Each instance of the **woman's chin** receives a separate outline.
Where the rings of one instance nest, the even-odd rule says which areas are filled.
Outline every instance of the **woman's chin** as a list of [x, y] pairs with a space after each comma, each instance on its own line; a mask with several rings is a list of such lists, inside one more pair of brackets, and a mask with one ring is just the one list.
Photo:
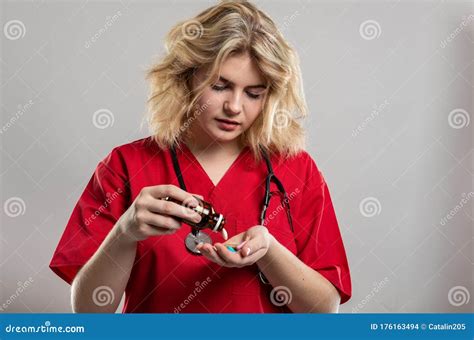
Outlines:
[[240, 131], [225, 131], [220, 130], [216, 131], [212, 131], [211, 136], [215, 141], [223, 143], [229, 142], [235, 140], [240, 135]]

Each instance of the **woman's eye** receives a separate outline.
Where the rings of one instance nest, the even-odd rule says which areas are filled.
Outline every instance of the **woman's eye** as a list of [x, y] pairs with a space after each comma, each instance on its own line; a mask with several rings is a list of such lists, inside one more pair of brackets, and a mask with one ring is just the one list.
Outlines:
[[212, 88], [213, 90], [218, 91], [222, 91], [226, 89], [226, 86], [220, 85], [213, 85]]
[[[223, 91], [227, 89], [229, 87], [226, 85], [221, 85], [215, 84], [210, 87], [215, 91]], [[248, 97], [255, 100], [260, 98], [261, 96], [261, 94], [255, 94], [250, 92], [246, 92]]]
[[261, 95], [259, 94], [255, 94], [248, 92], [247, 93], [247, 94], [250, 98], [255, 99], [259, 99]]

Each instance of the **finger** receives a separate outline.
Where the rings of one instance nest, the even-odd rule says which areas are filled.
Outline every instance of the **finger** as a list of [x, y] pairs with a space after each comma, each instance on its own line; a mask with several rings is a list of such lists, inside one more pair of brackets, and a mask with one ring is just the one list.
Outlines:
[[174, 185], [158, 185], [156, 186], [152, 186], [146, 188], [152, 197], [159, 199], [166, 197], [171, 197], [181, 202], [188, 202], [188, 204], [194, 204], [196, 207], [199, 203], [195, 197], [191, 194]]
[[175, 233], [178, 229], [166, 228], [158, 227], [147, 224], [146, 224], [141, 227], [141, 233], [149, 237], [154, 236], [167, 235]]
[[218, 264], [224, 267], [228, 267], [229, 265], [219, 257], [215, 250], [211, 248], [212, 249], [207, 249], [207, 247], [204, 251], [203, 255], [209, 259], [209, 260]]
[[142, 221], [146, 224], [151, 226], [151, 227], [163, 229], [171, 229], [176, 230], [180, 228], [181, 226], [181, 222], [174, 218], [170, 216], [166, 216], [153, 213], [149, 211], [147, 211], [143, 213], [143, 217], [141, 217], [141, 221]]
[[201, 195], [193, 193], [192, 195], [199, 198], [199, 199], [204, 200], [204, 197]]
[[223, 244], [223, 245], [227, 247], [231, 247], [236, 251], [240, 250], [247, 242], [249, 238], [247, 237], [246, 239], [241, 242], [235, 242], [235, 240], [229, 240]]
[[201, 254], [211, 261], [216, 263], [222, 266], [229, 266], [219, 257], [211, 244], [205, 243], [207, 244], [201, 244], [196, 247], [200, 250]]
[[200, 214], [189, 208], [185, 206], [180, 205], [174, 202], [162, 200], [152, 200], [145, 203], [145, 207], [149, 210], [157, 214], [162, 214], [186, 220], [197, 223], [201, 220]]
[[239, 251], [242, 257], [246, 257], [253, 253], [257, 252], [259, 250], [264, 247], [263, 243], [260, 238], [256, 237], [258, 238], [253, 238], [248, 240], [246, 244], [241, 247]]
[[254, 252], [250, 255], [245, 257], [240, 260], [242, 262], [240, 262], [242, 266], [246, 266], [251, 265], [258, 261], [265, 253], [265, 249], [262, 248]]
[[225, 262], [231, 265], [239, 266], [241, 261], [241, 257], [238, 253], [230, 251], [225, 245], [216, 242], [215, 246], [217, 250], [216, 252], [219, 257]]
[[176, 233], [177, 229], [167, 228], [158, 227], [152, 226], [148, 226], [151, 228], [153, 235], [157, 236], [162, 235], [168, 235]]
[[236, 248], [238, 250], [239, 250], [246, 244], [247, 244], [250, 239], [250, 236], [247, 235], [245, 238], [245, 240], [239, 244]]
[[154, 236], [167, 235], [176, 232], [176, 230], [174, 229], [170, 229], [158, 227], [155, 227], [148, 224], [144, 224], [140, 229], [140, 234], [146, 235], [147, 237]]
[[244, 232], [243, 232], [232, 237], [225, 242], [224, 245], [229, 245], [233, 247], [237, 247], [238, 246], [245, 240], [246, 236], [245, 237], [246, 233]]

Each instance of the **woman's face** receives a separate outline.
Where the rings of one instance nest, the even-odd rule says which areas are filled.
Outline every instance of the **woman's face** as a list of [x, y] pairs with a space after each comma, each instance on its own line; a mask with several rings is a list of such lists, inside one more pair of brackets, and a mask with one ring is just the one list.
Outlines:
[[[236, 138], [249, 128], [263, 108], [266, 92], [266, 85], [254, 60], [247, 54], [239, 54], [227, 58], [222, 64], [220, 76], [218, 81], [205, 89], [198, 101], [199, 109], [192, 114], [195, 118], [191, 126], [194, 138], [204, 138], [211, 142], [215, 141], [223, 143], [237, 140]], [[193, 78], [192, 86], [194, 88], [206, 78], [205, 70], [198, 70]]]

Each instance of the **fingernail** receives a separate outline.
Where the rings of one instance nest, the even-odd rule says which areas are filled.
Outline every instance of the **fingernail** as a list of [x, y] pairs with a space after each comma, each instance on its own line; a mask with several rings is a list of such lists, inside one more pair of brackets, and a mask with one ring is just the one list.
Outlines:
[[213, 246], [213, 248], [216, 252], [217, 250], [216, 246]]
[[244, 241], [237, 246], [236, 249], [239, 250], [244, 246], [242, 245], [245, 245], [246, 244], [248, 240], [246, 240]]
[[250, 253], [251, 249], [249, 248], [247, 248], [246, 255], [247, 257]]

